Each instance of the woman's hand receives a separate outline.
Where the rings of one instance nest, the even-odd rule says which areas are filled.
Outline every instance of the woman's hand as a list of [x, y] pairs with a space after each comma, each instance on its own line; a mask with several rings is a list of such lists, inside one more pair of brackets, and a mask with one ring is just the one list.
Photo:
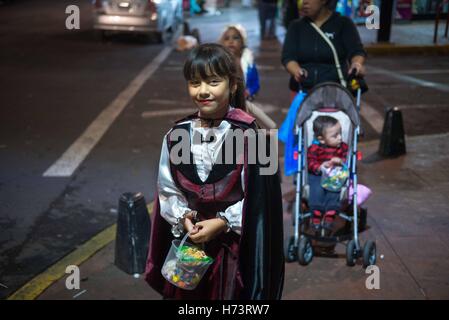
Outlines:
[[352, 72], [355, 71], [355, 75], [358, 76], [364, 76], [365, 74], [365, 69], [364, 65], [365, 57], [361, 56], [354, 56], [351, 61], [351, 65], [348, 71], [348, 73], [350, 76]]
[[348, 72], [351, 75], [353, 71], [355, 71], [355, 75], [358, 76], [364, 76], [365, 74], [365, 69], [363, 65], [357, 62], [353, 62], [355, 63], [352, 63], [350, 68]]
[[305, 79], [308, 75], [307, 70], [301, 68], [299, 64], [295, 61], [290, 61], [286, 66], [287, 70], [294, 78], [297, 82], [301, 82], [304, 77]]
[[190, 234], [190, 239], [195, 243], [204, 243], [209, 241], [217, 237], [220, 233], [224, 232], [227, 228], [226, 222], [220, 218], [214, 218], [199, 222], [195, 224], [193, 229], [195, 232]]

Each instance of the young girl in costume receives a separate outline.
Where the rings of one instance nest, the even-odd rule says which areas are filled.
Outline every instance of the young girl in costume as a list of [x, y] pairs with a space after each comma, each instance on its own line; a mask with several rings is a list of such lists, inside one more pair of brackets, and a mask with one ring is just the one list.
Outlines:
[[[260, 88], [259, 77], [253, 53], [247, 46], [247, 34], [245, 28], [239, 24], [226, 26], [218, 42], [229, 50], [234, 56], [243, 73], [245, 84], [245, 96], [248, 101], [252, 101]], [[258, 107], [253, 102], [246, 102], [246, 111], [255, 117], [260, 126], [265, 129], [276, 129], [276, 123]]]
[[[261, 175], [261, 165], [248, 160], [248, 138], [244, 138], [244, 154], [232, 153], [232, 163], [223, 160], [229, 150], [225, 145], [231, 136], [231, 145], [236, 149], [236, 139], [232, 138], [234, 130], [257, 130], [254, 117], [241, 110], [245, 108], [244, 85], [232, 54], [219, 44], [204, 44], [192, 49], [184, 66], [184, 76], [187, 82], [188, 92], [199, 111], [177, 122], [164, 138], [162, 146], [151, 233], [150, 246], [145, 278], [150, 285], [167, 299], [203, 299], [212, 300], [235, 299], [281, 299], [284, 271], [281, 191], [278, 175]], [[189, 241], [203, 247], [206, 254], [215, 260], [194, 290], [184, 290], [167, 282], [160, 272], [173, 239], [189, 232]], [[185, 160], [175, 162], [171, 150], [174, 154]]]

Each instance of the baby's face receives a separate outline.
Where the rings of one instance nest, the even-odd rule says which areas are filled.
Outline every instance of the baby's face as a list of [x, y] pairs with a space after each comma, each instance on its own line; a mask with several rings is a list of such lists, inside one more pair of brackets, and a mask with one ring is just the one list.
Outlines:
[[324, 134], [323, 139], [324, 144], [330, 147], [339, 147], [342, 141], [342, 131], [340, 123], [335, 124], [335, 125], [324, 130]]

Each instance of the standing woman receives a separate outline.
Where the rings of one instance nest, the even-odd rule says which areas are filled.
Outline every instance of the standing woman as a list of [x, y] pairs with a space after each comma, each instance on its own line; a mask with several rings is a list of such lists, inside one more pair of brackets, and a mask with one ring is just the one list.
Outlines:
[[335, 82], [341, 82], [333, 51], [321, 34], [314, 28], [313, 24], [320, 29], [333, 45], [337, 54], [342, 76], [346, 79], [348, 74], [355, 70], [356, 75], [363, 75], [366, 54], [356, 27], [350, 18], [341, 15], [335, 11], [335, 0], [303, 0], [302, 9], [303, 18], [292, 22], [289, 27], [283, 46], [282, 57], [282, 63], [291, 76], [289, 86], [293, 96], [299, 91], [299, 83], [301, 82], [302, 89], [306, 92], [319, 83], [330, 81]]

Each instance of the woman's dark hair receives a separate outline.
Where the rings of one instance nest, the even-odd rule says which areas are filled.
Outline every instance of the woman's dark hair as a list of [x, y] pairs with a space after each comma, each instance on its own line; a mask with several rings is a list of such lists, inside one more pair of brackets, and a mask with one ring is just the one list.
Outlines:
[[324, 136], [324, 133], [326, 129], [334, 126], [339, 122], [335, 118], [328, 116], [319, 116], [314, 120], [313, 125], [313, 130], [316, 138], [320, 136]]
[[234, 94], [230, 93], [229, 102], [231, 106], [244, 110], [246, 110], [245, 97], [245, 87], [242, 72], [237, 63], [233, 54], [221, 45], [212, 43], [206, 43], [192, 49], [184, 65], [183, 73], [186, 80], [189, 81], [199, 77], [202, 79], [206, 79], [214, 75], [224, 78], [228, 78], [230, 87], [231, 87], [235, 84], [238, 86]]

